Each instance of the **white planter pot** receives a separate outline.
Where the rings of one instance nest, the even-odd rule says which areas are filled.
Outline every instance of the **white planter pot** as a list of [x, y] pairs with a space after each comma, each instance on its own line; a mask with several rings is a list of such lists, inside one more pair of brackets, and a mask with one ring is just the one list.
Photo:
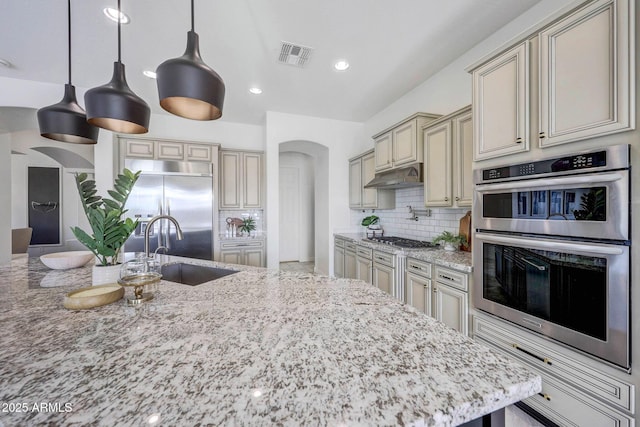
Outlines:
[[444, 250], [451, 251], [455, 251], [457, 250], [456, 246], [450, 243], [445, 243], [444, 246]]
[[110, 266], [104, 266], [94, 265], [92, 271], [92, 285], [94, 286], [103, 284], [107, 284], [116, 283], [120, 276], [120, 272], [121, 264]]

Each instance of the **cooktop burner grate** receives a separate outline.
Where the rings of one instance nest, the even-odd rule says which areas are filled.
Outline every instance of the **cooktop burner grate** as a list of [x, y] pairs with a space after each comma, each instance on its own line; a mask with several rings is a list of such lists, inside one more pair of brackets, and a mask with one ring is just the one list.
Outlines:
[[393, 236], [377, 236], [375, 237], [365, 239], [366, 240], [398, 247], [403, 248], [426, 248], [435, 247], [438, 246], [430, 242], [416, 240]]

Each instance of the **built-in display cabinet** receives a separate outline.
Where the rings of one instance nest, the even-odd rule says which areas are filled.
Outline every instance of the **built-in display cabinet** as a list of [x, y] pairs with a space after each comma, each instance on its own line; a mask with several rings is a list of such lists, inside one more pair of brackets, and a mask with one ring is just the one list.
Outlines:
[[470, 207], [472, 203], [473, 189], [472, 172], [473, 150], [473, 134], [471, 105], [426, 125], [422, 127], [424, 146], [424, 198], [426, 207]]
[[476, 161], [527, 151], [534, 142], [542, 148], [582, 140], [635, 128], [634, 52], [634, 0], [595, 0], [549, 23], [497, 55], [469, 68], [473, 76], [473, 120]]
[[423, 145], [421, 129], [423, 125], [440, 117], [439, 115], [424, 113], [416, 113], [410, 117], [379, 133], [373, 136], [374, 141], [375, 161], [375, 171], [378, 172], [388, 170], [410, 164], [423, 161]]
[[406, 276], [405, 280], [406, 290], [406, 303], [430, 316], [435, 318], [461, 333], [468, 335], [469, 314], [468, 309], [469, 297], [468, 299], [469, 278], [468, 274], [440, 266], [434, 266], [430, 263], [409, 257], [406, 260]]
[[374, 150], [370, 150], [349, 160], [349, 207], [353, 209], [395, 209], [395, 190], [381, 190], [373, 188], [368, 189], [363, 187], [375, 177], [375, 154]]
[[224, 210], [247, 209], [262, 209], [264, 196], [264, 179], [263, 152], [243, 151], [221, 150], [219, 155], [220, 169], [219, 185], [220, 189], [219, 194], [219, 208]]

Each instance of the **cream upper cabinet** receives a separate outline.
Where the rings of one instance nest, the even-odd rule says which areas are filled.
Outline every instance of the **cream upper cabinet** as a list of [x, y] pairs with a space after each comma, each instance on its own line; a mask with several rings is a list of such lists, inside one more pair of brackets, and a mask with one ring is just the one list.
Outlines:
[[371, 189], [363, 187], [375, 177], [375, 151], [371, 150], [349, 160], [349, 207], [353, 209], [395, 209], [395, 190]]
[[393, 168], [393, 158], [392, 135], [391, 131], [384, 134], [374, 139], [375, 155], [375, 171], [381, 171]]
[[426, 206], [452, 206], [452, 125], [450, 119], [443, 123], [424, 129], [424, 154], [425, 158], [424, 171], [424, 178], [425, 182], [424, 189]]
[[633, 76], [633, 18], [630, 7], [631, 0], [598, 0], [550, 26], [539, 33], [539, 95], [539, 145], [545, 147], [635, 128], [635, 110]]
[[135, 139], [128, 139], [123, 141], [124, 145], [125, 158], [137, 158], [166, 160], [211, 162], [213, 158], [213, 151], [219, 146], [215, 145], [192, 143], [179, 141], [175, 141]]
[[373, 136], [374, 141], [375, 159], [375, 171], [378, 172], [419, 162], [423, 162], [423, 145], [421, 129], [423, 125], [439, 118], [441, 116], [425, 113], [417, 113], [395, 125]]
[[423, 127], [424, 153], [424, 183], [425, 207], [464, 207], [471, 206], [473, 190], [472, 173], [473, 149], [473, 133], [471, 107], [468, 106]]
[[260, 152], [249, 152], [221, 150], [220, 155], [220, 193], [219, 197], [220, 203], [220, 209], [257, 209], [262, 208], [263, 192], [263, 154]]
[[473, 119], [475, 147], [474, 159], [479, 160], [497, 157], [529, 150], [529, 42], [525, 41], [516, 46], [473, 71]]

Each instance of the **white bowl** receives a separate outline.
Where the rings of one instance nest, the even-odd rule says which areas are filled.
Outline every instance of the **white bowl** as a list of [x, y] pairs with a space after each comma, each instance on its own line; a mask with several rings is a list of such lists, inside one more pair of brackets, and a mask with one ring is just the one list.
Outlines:
[[95, 255], [89, 251], [69, 251], [67, 252], [62, 252], [46, 254], [41, 256], [40, 259], [46, 266], [52, 269], [67, 269], [80, 267], [88, 263]]

